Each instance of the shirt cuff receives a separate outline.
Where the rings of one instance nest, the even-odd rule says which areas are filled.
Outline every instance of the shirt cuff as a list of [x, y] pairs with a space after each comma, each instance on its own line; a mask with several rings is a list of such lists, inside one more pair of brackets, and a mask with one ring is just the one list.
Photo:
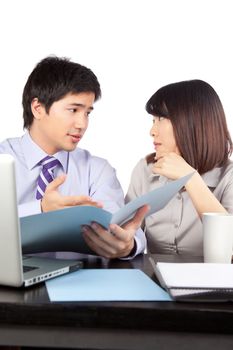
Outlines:
[[139, 254], [144, 252], [146, 248], [146, 239], [145, 234], [142, 229], [138, 229], [135, 235], [134, 240], [134, 246], [130, 253], [125, 257], [119, 258], [122, 260], [128, 260], [132, 259]]
[[37, 214], [41, 213], [41, 201], [39, 200], [34, 200], [36, 201], [29, 202], [22, 204], [18, 205], [18, 213], [19, 217], [22, 217]]

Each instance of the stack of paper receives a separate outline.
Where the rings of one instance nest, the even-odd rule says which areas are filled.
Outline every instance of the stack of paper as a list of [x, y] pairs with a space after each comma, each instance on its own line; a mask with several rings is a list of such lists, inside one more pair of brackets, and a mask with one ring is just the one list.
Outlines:
[[150, 259], [156, 275], [162, 287], [164, 287], [169, 293], [173, 299], [185, 301], [229, 301], [233, 300], [233, 265], [229, 264], [218, 264], [196, 263], [155, 263], [151, 257]]

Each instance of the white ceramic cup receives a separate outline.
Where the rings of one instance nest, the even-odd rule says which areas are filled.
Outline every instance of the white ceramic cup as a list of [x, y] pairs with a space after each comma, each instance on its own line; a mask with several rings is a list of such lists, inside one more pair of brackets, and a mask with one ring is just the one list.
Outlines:
[[231, 263], [232, 258], [233, 244], [233, 215], [229, 214], [219, 213], [204, 213], [202, 218], [203, 226], [203, 243], [204, 263]]

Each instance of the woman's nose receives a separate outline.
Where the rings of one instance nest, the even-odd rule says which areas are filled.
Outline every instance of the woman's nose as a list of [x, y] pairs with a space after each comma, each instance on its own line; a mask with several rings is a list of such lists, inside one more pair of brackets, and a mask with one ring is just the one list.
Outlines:
[[150, 136], [155, 137], [153, 136], [158, 135], [158, 128], [156, 124], [154, 123], [150, 130]]

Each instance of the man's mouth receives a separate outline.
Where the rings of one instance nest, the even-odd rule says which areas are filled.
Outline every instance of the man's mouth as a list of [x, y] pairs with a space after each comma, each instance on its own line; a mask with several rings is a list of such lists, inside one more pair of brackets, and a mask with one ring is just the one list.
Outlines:
[[70, 134], [69, 132], [68, 136], [70, 136], [73, 142], [76, 143], [80, 141], [82, 137], [80, 134]]

